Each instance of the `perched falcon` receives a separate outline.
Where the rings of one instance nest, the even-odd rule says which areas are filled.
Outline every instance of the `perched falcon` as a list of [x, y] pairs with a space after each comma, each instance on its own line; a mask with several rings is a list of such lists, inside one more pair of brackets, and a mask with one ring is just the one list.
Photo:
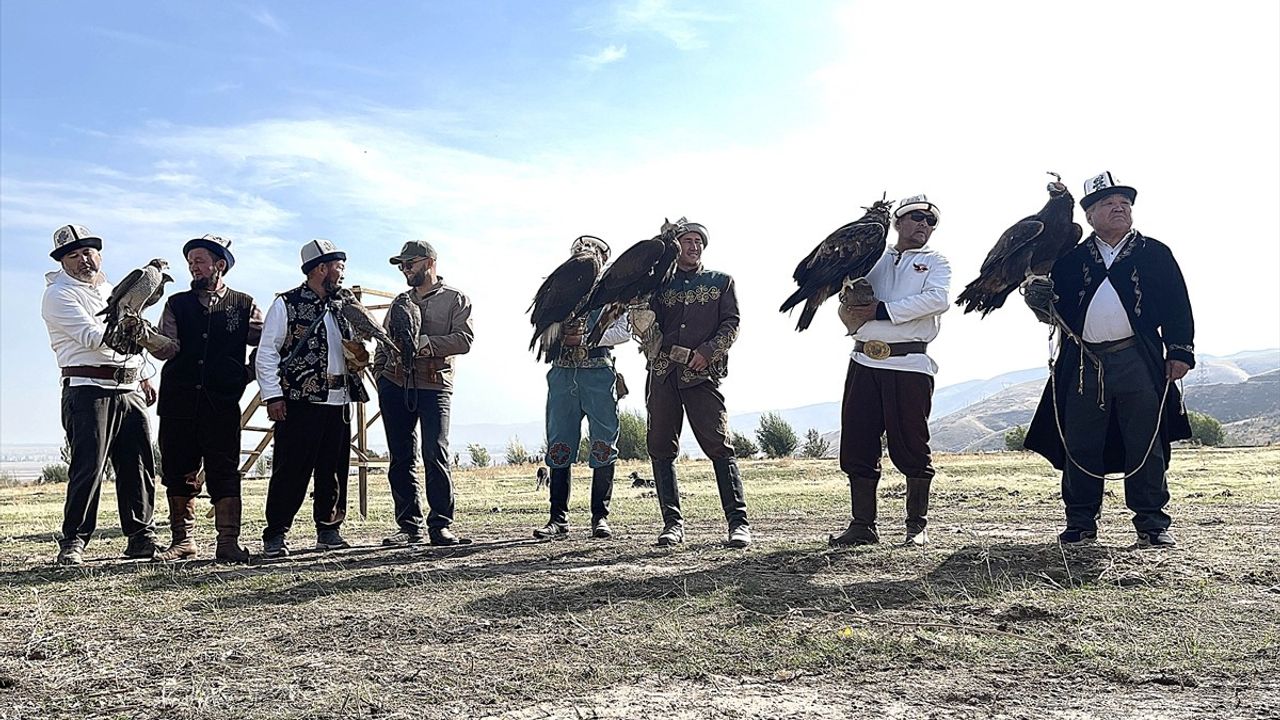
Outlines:
[[374, 339], [390, 348], [394, 347], [394, 343], [391, 338], [368, 309], [359, 302], [352, 291], [346, 288], [339, 288], [334, 297], [340, 316], [350, 323], [356, 337], [360, 340]]
[[1055, 262], [1079, 242], [1082, 235], [1082, 226], [1073, 222], [1073, 198], [1056, 173], [1048, 173], [1057, 178], [1046, 187], [1051, 197], [1039, 213], [1026, 217], [1005, 231], [987, 256], [976, 279], [969, 283], [955, 303], [965, 308], [963, 312], [980, 311], [984, 317], [995, 309], [1001, 307], [1012, 291], [1031, 277], [1047, 275]]
[[[134, 270], [115, 286], [107, 301], [107, 306], [97, 314], [106, 317], [103, 343], [117, 352], [128, 355], [139, 354], [142, 349], [138, 341], [138, 333], [143, 326], [140, 320], [143, 311], [155, 303], [163, 296], [165, 284], [174, 280], [166, 271], [169, 263], [157, 257], [141, 268]], [[132, 319], [122, 325], [126, 317]]]
[[603, 266], [604, 258], [599, 247], [593, 244], [582, 244], [570, 258], [557, 267], [540, 285], [528, 310], [535, 331], [528, 346], [531, 351], [537, 345], [535, 354], [538, 359], [550, 362], [559, 355], [563, 324], [572, 319], [586, 315], [581, 311]]
[[839, 228], [820, 243], [795, 269], [793, 278], [799, 287], [780, 307], [780, 312], [787, 312], [800, 303], [806, 302], [795, 329], [802, 331], [809, 327], [818, 307], [828, 298], [839, 293], [846, 282], [865, 277], [884, 253], [892, 203], [883, 200], [873, 202], [862, 217]]
[[683, 231], [684, 225], [668, 222], [664, 223], [660, 234], [650, 239], [639, 241], [621, 254], [601, 276], [586, 303], [583, 313], [589, 313], [597, 308], [605, 308], [587, 340], [589, 346], [598, 345], [605, 331], [632, 305], [646, 304], [652, 293], [671, 280], [675, 272], [680, 247], [676, 239]]
[[415, 366], [414, 360], [417, 352], [422, 319], [420, 306], [409, 298], [409, 294], [412, 290], [395, 297], [387, 312], [387, 330], [398, 352], [397, 361], [406, 378], [405, 389], [416, 388]]

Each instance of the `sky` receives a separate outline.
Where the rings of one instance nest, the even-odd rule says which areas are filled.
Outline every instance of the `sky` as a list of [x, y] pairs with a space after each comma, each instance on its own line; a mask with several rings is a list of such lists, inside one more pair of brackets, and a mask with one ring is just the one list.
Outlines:
[[[777, 307], [793, 288], [790, 271], [813, 246], [876, 199], [927, 193], [943, 217], [929, 244], [950, 258], [956, 296], [1004, 229], [1044, 205], [1049, 171], [1059, 172], [1077, 198], [1084, 180], [1105, 170], [1138, 189], [1134, 226], [1171, 246], [1185, 274], [1197, 317], [1197, 351], [1217, 355], [1280, 346], [1280, 227], [1280, 4], [1266, 0], [1217, 2], [836, 2], [625, 0], [616, 2], [135, 2], [11, 1], [0, 5], [0, 443], [59, 443], [57, 366], [39, 312], [55, 227], [82, 223], [104, 238], [104, 269], [113, 281], [155, 256], [169, 259], [180, 287], [190, 280], [180, 250], [186, 239], [212, 233], [231, 238], [238, 261], [227, 282], [263, 304], [302, 281], [298, 251], [310, 238], [327, 237], [348, 253], [347, 284], [399, 291], [404, 279], [387, 261], [407, 239], [426, 239], [438, 249], [444, 281], [471, 296], [477, 335], [472, 353], [458, 363], [453, 423], [524, 422], [543, 417], [546, 369], [529, 354], [528, 302], [578, 234], [601, 235], [618, 251], [656, 233], [664, 218], [687, 217], [710, 228], [704, 264], [735, 277], [743, 321], [722, 388], [732, 414], [839, 400], [851, 345], [831, 303], [804, 334]], [[952, 308], [930, 350], [939, 365], [938, 386], [1046, 364], [1049, 333], [1015, 300], [983, 321]], [[643, 387], [643, 358], [624, 345], [617, 364], [634, 389]], [[642, 408], [638, 391], [623, 406]]]

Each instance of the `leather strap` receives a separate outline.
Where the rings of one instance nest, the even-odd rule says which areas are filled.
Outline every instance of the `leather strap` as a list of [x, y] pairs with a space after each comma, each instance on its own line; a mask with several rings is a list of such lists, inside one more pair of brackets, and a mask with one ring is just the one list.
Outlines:
[[928, 344], [927, 342], [916, 342], [884, 343], [881, 341], [869, 341], [865, 343], [862, 341], [855, 341], [854, 351], [863, 353], [868, 355], [874, 357], [874, 353], [868, 352], [867, 344], [879, 343], [889, 346], [889, 353], [883, 357], [895, 357], [926, 352]]
[[85, 378], [114, 381], [121, 384], [126, 384], [134, 382], [138, 379], [138, 369], [119, 366], [69, 366], [61, 368], [61, 378]]

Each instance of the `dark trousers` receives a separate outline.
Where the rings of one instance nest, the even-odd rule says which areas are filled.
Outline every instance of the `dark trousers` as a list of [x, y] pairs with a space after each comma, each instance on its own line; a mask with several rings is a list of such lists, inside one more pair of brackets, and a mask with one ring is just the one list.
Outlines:
[[350, 458], [350, 422], [346, 415], [348, 405], [333, 405], [287, 400], [286, 405], [286, 419], [274, 424], [274, 453], [266, 506], [266, 527], [263, 533], [264, 540], [286, 535], [305, 498], [308, 485], [314, 473], [313, 514], [317, 530], [337, 530], [345, 519], [347, 486]]
[[394, 502], [396, 521], [401, 530], [412, 533], [420, 532], [423, 526], [423, 513], [420, 497], [423, 487], [415, 471], [419, 429], [421, 433], [421, 452], [425, 473], [425, 492], [429, 510], [425, 524], [430, 528], [447, 528], [452, 524], [455, 508], [455, 500], [451, 478], [448, 436], [451, 410], [451, 392], [422, 389], [410, 390], [408, 408], [404, 388], [383, 377], [378, 380], [379, 403], [390, 456], [388, 478]]
[[[210, 498], [214, 501], [229, 497], [241, 497], [241, 475], [239, 469], [241, 428], [239, 406], [215, 406], [202, 395], [197, 404], [194, 418], [161, 417], [159, 424], [159, 441], [161, 456], [162, 483], [171, 497], [194, 497], [199, 495], [203, 484], [207, 482]], [[203, 466], [203, 477], [199, 474]]]
[[[1159, 393], [1153, 385], [1151, 375], [1138, 347], [1098, 355], [1103, 365], [1104, 409], [1098, 407], [1099, 387], [1096, 368], [1086, 360], [1083, 393], [1076, 393], [1076, 379], [1056, 378], [1057, 383], [1071, 382], [1060, 407], [1064, 437], [1070, 456], [1092, 474], [1104, 475], [1103, 458], [1109, 430], [1113, 421], [1118, 425], [1124, 448], [1125, 474], [1141, 468], [1125, 481], [1125, 502], [1134, 515], [1133, 522], [1137, 531], [1167, 529], [1173, 520], [1163, 511], [1170, 498], [1165, 476], [1165, 457], [1159, 438], [1152, 446], [1150, 454], [1145, 454], [1156, 429], [1160, 405]], [[1095, 529], [1104, 494], [1104, 481], [1087, 475], [1068, 459], [1062, 481], [1062, 491], [1068, 528]]]
[[115, 472], [117, 501], [122, 531], [128, 537], [154, 533], [155, 472], [148, 419], [142, 394], [138, 392], [99, 388], [95, 386], [71, 386], [64, 383], [61, 400], [61, 417], [71, 455], [62, 531], [64, 544], [77, 538], [87, 544], [96, 528], [98, 508], [106, 463], [110, 461]]
[[842, 411], [840, 454], [841, 469], [851, 477], [877, 481], [881, 478], [881, 436], [886, 434], [889, 454], [894, 466], [910, 480], [931, 480], [935, 473], [931, 460], [928, 418], [931, 408], [934, 381], [931, 376], [921, 373], [866, 367], [851, 360], [845, 383]]
[[714, 383], [707, 381], [683, 389], [678, 386], [677, 373], [673, 371], [661, 379], [650, 375], [647, 382], [646, 402], [649, 419], [647, 446], [650, 456], [656, 461], [673, 461], [679, 456], [679, 436], [686, 412], [690, 427], [701, 449], [713, 461], [734, 458], [733, 449], [728, 440], [728, 420], [723, 396]]

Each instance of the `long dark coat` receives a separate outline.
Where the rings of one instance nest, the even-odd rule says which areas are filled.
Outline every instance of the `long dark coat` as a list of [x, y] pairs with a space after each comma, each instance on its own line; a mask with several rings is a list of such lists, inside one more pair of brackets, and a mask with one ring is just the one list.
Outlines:
[[[1104, 278], [1109, 278], [1127, 313], [1158, 396], [1165, 386], [1165, 359], [1179, 360], [1194, 368], [1194, 319], [1183, 275], [1169, 248], [1158, 240], [1135, 233], [1108, 270], [1096, 246], [1093, 233], [1054, 264], [1051, 274], [1057, 298], [1055, 308], [1078, 338], [1082, 332], [1087, 309]], [[1054, 369], [1056, 384], [1047, 383], [1023, 446], [1044, 456], [1058, 469], [1064, 469], [1066, 457], [1055, 419], [1051, 388], [1056, 385], [1059, 411], [1064, 411], [1066, 393], [1077, 391], [1081, 353], [1076, 342], [1063, 332]], [[1181, 393], [1172, 383], [1159, 431], [1167, 467], [1171, 442], [1192, 437], [1189, 421], [1182, 411]], [[1124, 452], [1119, 429], [1113, 414], [1103, 461], [1106, 472], [1124, 472]], [[1071, 427], [1072, 418], [1062, 416], [1063, 429]], [[1086, 357], [1085, 373], [1095, 371], [1091, 361]]]

